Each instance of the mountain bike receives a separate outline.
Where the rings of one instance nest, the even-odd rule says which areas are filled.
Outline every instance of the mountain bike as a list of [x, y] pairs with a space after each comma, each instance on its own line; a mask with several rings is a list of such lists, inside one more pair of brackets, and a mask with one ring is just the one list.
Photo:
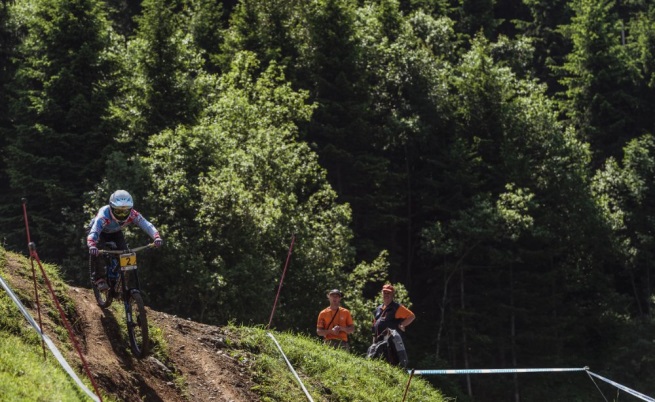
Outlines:
[[99, 257], [90, 259], [90, 270], [96, 273], [94, 263], [104, 263], [106, 270], [106, 281], [110, 288], [100, 291], [94, 282], [92, 286], [96, 301], [99, 307], [106, 309], [111, 305], [114, 299], [122, 300], [124, 305], [127, 329], [131, 350], [138, 359], [147, 356], [149, 345], [149, 339], [147, 317], [143, 300], [140, 290], [137, 269], [137, 252], [154, 247], [153, 243], [127, 250], [117, 250], [116, 244], [112, 242], [106, 242], [103, 248], [99, 250]]

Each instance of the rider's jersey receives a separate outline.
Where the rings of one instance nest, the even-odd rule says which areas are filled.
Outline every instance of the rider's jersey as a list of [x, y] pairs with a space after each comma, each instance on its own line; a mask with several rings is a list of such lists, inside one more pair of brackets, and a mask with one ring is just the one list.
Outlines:
[[99, 210], [97, 215], [92, 219], [89, 225], [89, 232], [87, 238], [87, 247], [97, 246], [97, 242], [101, 233], [115, 233], [121, 231], [124, 227], [135, 224], [148, 234], [153, 240], [159, 237], [159, 234], [155, 226], [143, 217], [139, 212], [134, 209], [132, 209], [130, 214], [126, 220], [122, 222], [117, 221], [112, 215], [110, 211], [110, 206], [106, 205]]

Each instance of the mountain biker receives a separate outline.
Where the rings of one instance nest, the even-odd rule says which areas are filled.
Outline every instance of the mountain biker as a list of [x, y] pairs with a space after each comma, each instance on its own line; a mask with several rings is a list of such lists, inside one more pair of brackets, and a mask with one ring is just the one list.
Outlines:
[[109, 289], [105, 279], [106, 271], [104, 265], [99, 263], [99, 250], [108, 242], [114, 242], [119, 250], [126, 250], [127, 246], [122, 229], [132, 224], [136, 224], [153, 239], [155, 248], [163, 245], [163, 241], [154, 225], [147, 220], [137, 211], [133, 207], [133, 197], [126, 190], [117, 190], [109, 197], [109, 204], [100, 208], [97, 214], [90, 222], [87, 240], [87, 244], [89, 251], [89, 269], [92, 283], [101, 291]]

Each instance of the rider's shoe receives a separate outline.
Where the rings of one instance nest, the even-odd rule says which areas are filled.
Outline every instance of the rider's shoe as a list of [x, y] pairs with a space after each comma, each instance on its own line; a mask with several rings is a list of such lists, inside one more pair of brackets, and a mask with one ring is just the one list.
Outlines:
[[96, 288], [100, 291], [104, 291], [109, 289], [109, 287], [107, 283], [104, 278], [101, 278], [97, 280], [96, 279], [95, 284]]

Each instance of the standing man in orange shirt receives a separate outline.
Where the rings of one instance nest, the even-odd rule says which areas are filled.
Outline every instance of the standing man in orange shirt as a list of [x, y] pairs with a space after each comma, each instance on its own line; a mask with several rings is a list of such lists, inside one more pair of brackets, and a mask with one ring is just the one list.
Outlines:
[[317, 335], [324, 337], [325, 343], [335, 348], [340, 348], [349, 351], [348, 334], [354, 333], [354, 323], [350, 311], [340, 306], [343, 293], [337, 289], [332, 289], [327, 295], [331, 305], [320, 312], [317, 321]]

